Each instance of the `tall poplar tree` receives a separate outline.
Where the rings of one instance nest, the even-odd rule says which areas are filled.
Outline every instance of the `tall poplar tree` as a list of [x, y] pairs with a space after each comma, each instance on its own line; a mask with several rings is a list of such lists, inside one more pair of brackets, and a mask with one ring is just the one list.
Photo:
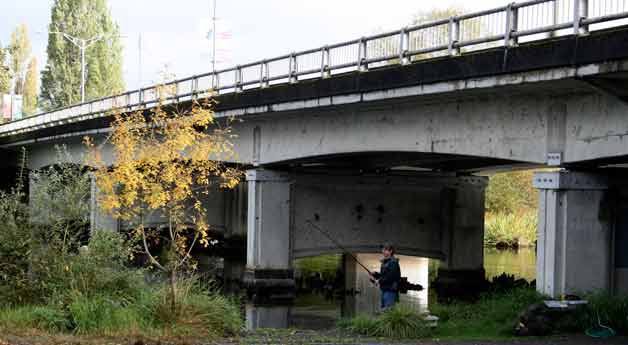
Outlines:
[[38, 85], [38, 80], [37, 61], [35, 57], [32, 57], [28, 65], [25, 78], [23, 92], [23, 111], [26, 116], [29, 116], [35, 114], [37, 107]]
[[9, 93], [11, 85], [11, 72], [9, 67], [6, 63], [7, 55], [7, 49], [0, 46], [0, 95], [3, 94]]
[[80, 102], [81, 64], [81, 56], [79, 48], [61, 34], [54, 32], [62, 32], [80, 39], [101, 38], [85, 50], [86, 72], [86, 84], [85, 88], [86, 100], [102, 97], [124, 91], [124, 85], [122, 71], [122, 46], [120, 42], [118, 25], [112, 19], [106, 0], [55, 0], [51, 12], [51, 22], [49, 30], [47, 53], [48, 57], [46, 66], [42, 73], [41, 102], [42, 107], [46, 109], [52, 109]]
[[11, 36], [10, 51], [10, 64], [13, 75], [15, 79], [14, 90], [13, 90], [15, 94], [23, 94], [24, 79], [28, 61], [31, 55], [31, 44], [28, 35], [28, 30], [26, 24], [21, 24], [16, 27]]

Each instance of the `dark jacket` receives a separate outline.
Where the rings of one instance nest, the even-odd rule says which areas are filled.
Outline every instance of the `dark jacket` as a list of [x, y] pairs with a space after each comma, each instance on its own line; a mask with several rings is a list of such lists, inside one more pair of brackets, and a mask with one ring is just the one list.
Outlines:
[[398, 291], [401, 278], [400, 268], [398, 259], [393, 256], [386, 259], [382, 259], [380, 271], [378, 279], [380, 288], [383, 291]]

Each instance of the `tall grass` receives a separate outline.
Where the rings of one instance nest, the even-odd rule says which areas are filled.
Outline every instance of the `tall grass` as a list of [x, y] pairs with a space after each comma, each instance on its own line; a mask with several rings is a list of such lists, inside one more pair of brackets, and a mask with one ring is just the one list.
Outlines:
[[351, 319], [344, 319], [338, 322], [338, 327], [354, 333], [369, 336], [392, 338], [399, 339], [422, 338], [432, 334], [432, 330], [424, 320], [422, 315], [415, 310], [405, 305], [398, 304], [393, 308], [387, 310], [376, 317], [371, 317], [364, 315], [360, 315]]
[[584, 296], [588, 303], [578, 316], [578, 326], [581, 330], [585, 330], [586, 328], [598, 326], [598, 322], [605, 326], [611, 327], [620, 334], [628, 335], [628, 295], [619, 295], [613, 296], [605, 292], [596, 292]]
[[431, 303], [430, 308], [431, 314], [438, 316], [439, 320], [437, 327], [431, 328], [416, 311], [407, 307], [400, 305], [375, 317], [361, 315], [354, 318], [341, 320], [338, 324], [339, 328], [361, 335], [394, 338], [423, 338], [427, 337], [465, 339], [491, 339], [512, 337], [514, 324], [520, 312], [530, 305], [543, 299], [534, 289], [526, 288], [519, 288], [506, 292], [485, 294], [476, 303], [463, 302], [444, 304]]
[[485, 246], [492, 247], [497, 247], [501, 246], [511, 248], [516, 248], [520, 247], [533, 246], [536, 240], [536, 233], [538, 218], [537, 214], [535, 210], [527, 210], [516, 213], [490, 213], [486, 215], [485, 222], [485, 235], [484, 240]]

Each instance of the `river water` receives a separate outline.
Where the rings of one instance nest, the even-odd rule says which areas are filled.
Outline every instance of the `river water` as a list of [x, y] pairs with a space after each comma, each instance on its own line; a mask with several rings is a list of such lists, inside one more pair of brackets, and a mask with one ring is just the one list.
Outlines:
[[[348, 274], [345, 278], [345, 287], [354, 289], [356, 293], [343, 298], [323, 293], [299, 293], [293, 306], [262, 306], [246, 305], [247, 328], [251, 329], [260, 328], [277, 328], [292, 327], [306, 329], [318, 329], [332, 327], [339, 318], [363, 314], [373, 314], [379, 311], [379, 290], [369, 282], [368, 275], [363, 269], [356, 267], [355, 274]], [[511, 274], [518, 278], [523, 278], [530, 281], [535, 279], [536, 261], [534, 248], [526, 248], [515, 251], [509, 250], [499, 250], [486, 248], [484, 252], [484, 265], [488, 280], [504, 273]], [[429, 282], [435, 278], [435, 274], [438, 268], [438, 261], [425, 258], [406, 256], [398, 256], [403, 277], [407, 277], [409, 282], [422, 285], [425, 289], [421, 291], [410, 291], [406, 294], [400, 294], [400, 302], [413, 307], [419, 311], [427, 311], [429, 300]], [[357, 254], [357, 259], [371, 270], [378, 271], [380, 255], [376, 254]], [[328, 265], [341, 265], [340, 261], [331, 260]], [[326, 271], [335, 271], [341, 267], [328, 267]]]

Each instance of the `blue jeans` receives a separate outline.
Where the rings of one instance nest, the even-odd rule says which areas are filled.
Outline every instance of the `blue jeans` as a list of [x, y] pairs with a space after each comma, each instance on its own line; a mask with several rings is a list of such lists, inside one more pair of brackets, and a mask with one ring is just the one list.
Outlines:
[[381, 292], [381, 309], [387, 309], [391, 307], [396, 303], [397, 299], [397, 292], [395, 291], [383, 290]]

